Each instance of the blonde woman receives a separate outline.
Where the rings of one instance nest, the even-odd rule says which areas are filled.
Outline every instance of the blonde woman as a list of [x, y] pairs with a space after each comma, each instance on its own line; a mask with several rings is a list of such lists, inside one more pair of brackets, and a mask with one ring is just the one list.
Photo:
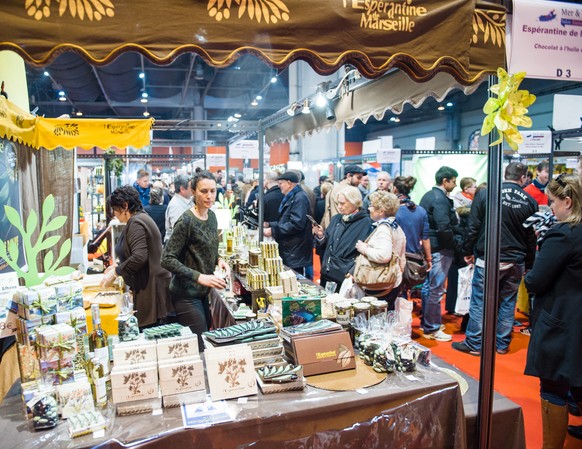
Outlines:
[[369, 210], [370, 216], [374, 223], [376, 230], [367, 242], [359, 240], [356, 244], [356, 248], [358, 252], [366, 256], [368, 260], [381, 264], [386, 264], [390, 263], [393, 257], [397, 257], [400, 269], [395, 288], [391, 291], [375, 292], [377, 293], [372, 295], [389, 301], [389, 307], [393, 309], [395, 299], [400, 291], [399, 287], [402, 281], [402, 275], [405, 265], [406, 238], [403, 231], [395, 220], [395, 215], [400, 206], [400, 202], [396, 195], [383, 191], [376, 191], [369, 196], [370, 203]]
[[[582, 288], [582, 189], [579, 176], [563, 174], [550, 182], [545, 189], [557, 222], [545, 235], [532, 269], [525, 275], [525, 284], [528, 291], [534, 294], [531, 338], [529, 343], [525, 374], [540, 378], [540, 389], [543, 431], [543, 449], [562, 448], [565, 440], [568, 420], [567, 397], [569, 391], [574, 401], [582, 406], [582, 329], [582, 299], [580, 295]], [[574, 425], [570, 430], [575, 437], [580, 430]]]

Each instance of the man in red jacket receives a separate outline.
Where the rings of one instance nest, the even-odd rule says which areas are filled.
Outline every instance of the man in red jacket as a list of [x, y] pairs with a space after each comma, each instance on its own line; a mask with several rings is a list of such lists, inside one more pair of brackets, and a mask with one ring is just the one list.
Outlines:
[[539, 206], [544, 205], [548, 205], [548, 198], [544, 191], [546, 186], [549, 181], [549, 161], [543, 161], [538, 164], [536, 169], [537, 175], [535, 179], [528, 186], [523, 189], [533, 197]]

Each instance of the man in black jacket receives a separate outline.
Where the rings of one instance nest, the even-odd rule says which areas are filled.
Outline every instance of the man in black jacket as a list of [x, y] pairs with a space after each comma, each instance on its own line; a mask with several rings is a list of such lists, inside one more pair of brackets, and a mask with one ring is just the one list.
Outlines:
[[[527, 166], [520, 163], [510, 163], [505, 170], [505, 180], [502, 185], [501, 195], [502, 211], [501, 218], [499, 284], [499, 297], [496, 342], [496, 349], [499, 354], [508, 353], [513, 327], [518, 288], [525, 269], [531, 268], [535, 259], [536, 239], [533, 227], [524, 228], [523, 223], [538, 210], [537, 202], [521, 188], [526, 178]], [[484, 259], [486, 227], [485, 223], [487, 190], [483, 189], [476, 195], [471, 208], [467, 238], [462, 248], [466, 255], [465, 260], [468, 264], [475, 263], [469, 317], [465, 341], [451, 344], [454, 349], [474, 355], [479, 355], [481, 351], [483, 310], [484, 306], [484, 291], [485, 263]]]
[[458, 221], [453, 202], [449, 197], [450, 192], [456, 187], [457, 171], [447, 166], [442, 166], [435, 174], [436, 186], [422, 197], [420, 204], [427, 212], [429, 221], [429, 236], [431, 247], [432, 267], [422, 288], [422, 326], [425, 338], [441, 341], [449, 341], [453, 338], [443, 331], [441, 311], [441, 301], [446, 291], [445, 286], [447, 275], [455, 253], [460, 243], [460, 234], [458, 230]]
[[312, 265], [313, 243], [311, 222], [306, 218], [311, 208], [308, 197], [299, 184], [299, 176], [294, 171], [288, 171], [278, 177], [279, 186], [284, 196], [278, 210], [281, 215], [279, 221], [264, 222], [264, 236], [274, 238], [279, 245], [279, 252], [285, 265], [301, 274], [305, 274], [305, 268]]
[[266, 172], [264, 180], [266, 190], [263, 198], [264, 216], [264, 222], [275, 222], [279, 220], [280, 214], [278, 210], [284, 195], [279, 187], [277, 178], [280, 174], [275, 171], [271, 171], [267, 173]]

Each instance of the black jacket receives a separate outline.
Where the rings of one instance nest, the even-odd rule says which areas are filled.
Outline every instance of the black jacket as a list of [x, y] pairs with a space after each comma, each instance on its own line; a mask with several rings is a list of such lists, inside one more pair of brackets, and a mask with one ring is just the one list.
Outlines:
[[263, 197], [264, 217], [264, 222], [274, 222], [279, 220], [280, 216], [278, 209], [284, 196], [278, 186], [275, 186], [268, 189], [265, 193]]
[[532, 269], [525, 275], [525, 284], [528, 290], [536, 295], [532, 316], [533, 329], [529, 344], [525, 374], [564, 383], [572, 387], [582, 387], [582, 334], [580, 326], [582, 322], [582, 303], [580, 293], [582, 289], [582, 225], [571, 226], [565, 223], [558, 223], [546, 234]]
[[429, 236], [431, 247], [431, 252], [435, 253], [445, 249], [459, 251], [462, 242], [461, 233], [458, 227], [459, 223], [454, 207], [453, 200], [449, 198], [441, 188], [434, 187], [421, 198], [420, 205], [427, 211], [429, 223]]
[[325, 240], [317, 246], [325, 246], [324, 255], [322, 261], [321, 274], [330, 280], [334, 281], [340, 285], [345, 278], [346, 274], [352, 271], [355, 263], [355, 259], [359, 253], [355, 246], [358, 240], [364, 241], [373, 230], [372, 221], [366, 212], [361, 210], [345, 221], [342, 214], [335, 215], [326, 229]]
[[165, 235], [165, 216], [167, 208], [167, 204], [159, 205], [154, 205], [150, 204], [144, 208], [145, 212], [153, 219], [161, 233], [162, 239]]
[[300, 188], [293, 191], [284, 206], [279, 220], [275, 222], [269, 222], [270, 227], [272, 228], [273, 236], [279, 245], [279, 252], [284, 264], [290, 268], [295, 269], [303, 268], [312, 264], [313, 252], [313, 239], [311, 222], [306, 218], [310, 210], [310, 204], [307, 195]]
[[[523, 224], [527, 218], [534, 214], [538, 209], [537, 202], [517, 184], [512, 182], [503, 182], [501, 190], [502, 202], [500, 248], [500, 262], [525, 262], [526, 270], [532, 267], [535, 255], [536, 238], [533, 227], [524, 228]], [[487, 189], [483, 189], [476, 196], [472, 204], [466, 239], [463, 246], [463, 252], [467, 255], [474, 255], [479, 258], [484, 259], [486, 226], [485, 227]]]

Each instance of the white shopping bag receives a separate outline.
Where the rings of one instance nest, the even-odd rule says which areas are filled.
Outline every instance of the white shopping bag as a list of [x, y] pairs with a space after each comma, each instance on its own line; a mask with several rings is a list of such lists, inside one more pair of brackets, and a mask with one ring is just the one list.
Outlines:
[[457, 299], [455, 307], [455, 313], [463, 315], [469, 313], [471, 295], [472, 291], [472, 282], [474, 270], [474, 265], [472, 264], [458, 270], [458, 290]]

